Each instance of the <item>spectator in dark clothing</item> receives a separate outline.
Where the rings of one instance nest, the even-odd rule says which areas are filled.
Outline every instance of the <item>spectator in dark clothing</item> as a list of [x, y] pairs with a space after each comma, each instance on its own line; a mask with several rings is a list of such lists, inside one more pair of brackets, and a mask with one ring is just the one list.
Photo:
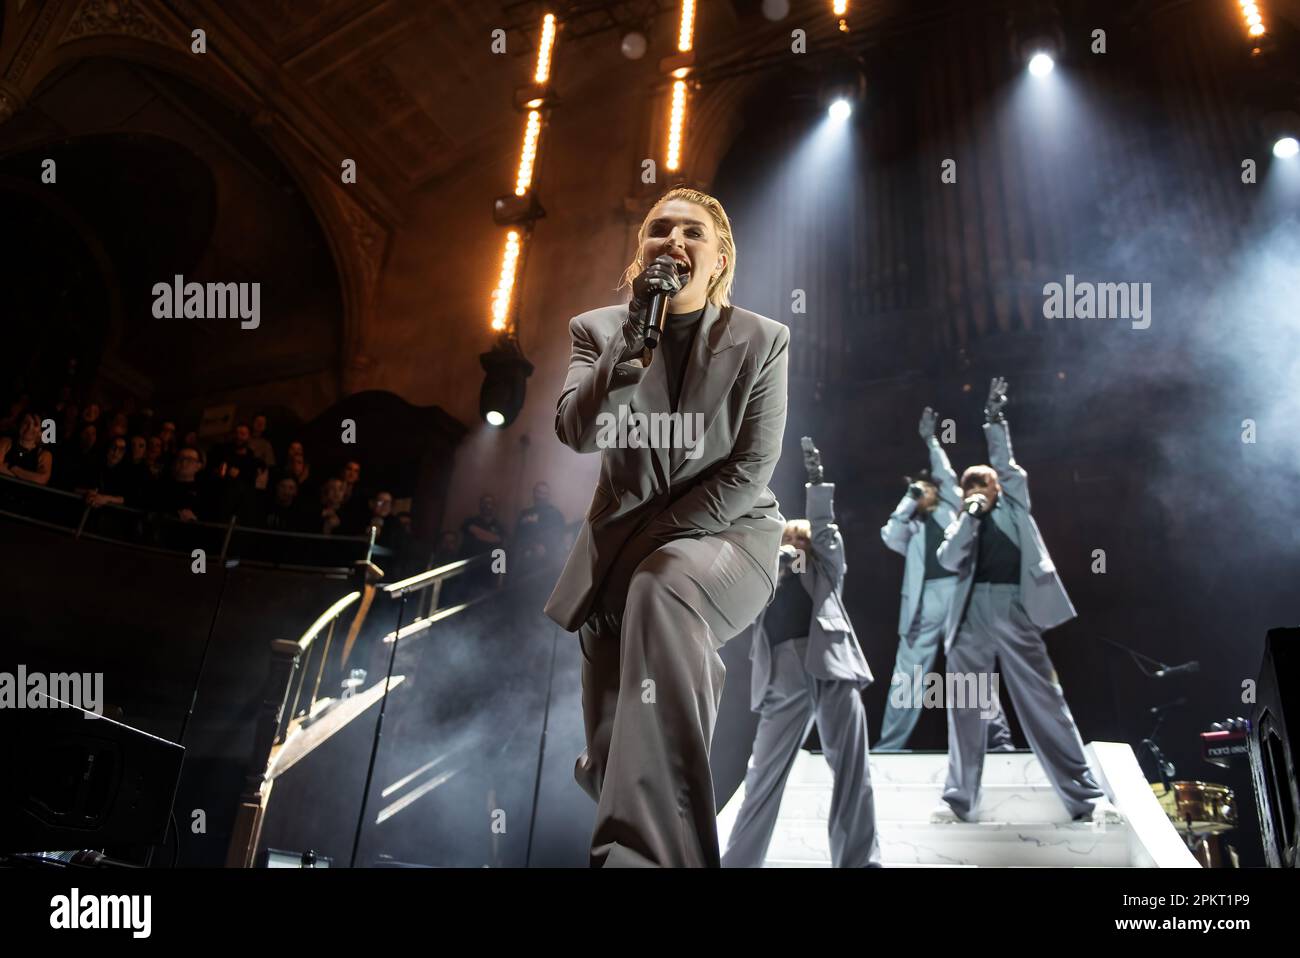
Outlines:
[[193, 521], [210, 518], [210, 495], [206, 484], [199, 482], [198, 478], [203, 466], [201, 454], [198, 449], [186, 446], [180, 449], [174, 461], [171, 476], [160, 483], [155, 491], [154, 508], [158, 511], [184, 521]]
[[398, 555], [404, 554], [409, 543], [409, 526], [404, 528], [398, 518], [392, 515], [393, 498], [391, 492], [382, 489], [369, 499], [370, 517], [361, 533], [367, 535], [372, 527], [376, 529], [375, 544], [385, 548]]
[[346, 535], [362, 535], [370, 519], [371, 512], [359, 488], [361, 472], [361, 464], [355, 460], [348, 460], [340, 471], [339, 476], [344, 485], [344, 497], [339, 513], [342, 522], [340, 532]]
[[258, 471], [266, 471], [266, 464], [256, 456], [250, 446], [251, 434], [250, 427], [245, 423], [240, 423], [235, 428], [232, 441], [221, 450], [220, 458], [227, 466], [225, 477], [229, 480], [251, 487], [257, 478]]
[[76, 447], [59, 457], [53, 483], [58, 488], [69, 490], [80, 488], [88, 488], [96, 484], [100, 465], [96, 451], [98, 436], [97, 427], [92, 423], [83, 422], [78, 433]]
[[459, 534], [453, 530], [445, 530], [440, 533], [439, 544], [434, 555], [433, 562], [434, 568], [450, 563], [459, 559]]
[[127, 441], [119, 435], [110, 439], [102, 460], [91, 484], [79, 487], [75, 490], [84, 494], [87, 504], [97, 508], [107, 504], [132, 505], [136, 497], [136, 474], [126, 460]]
[[274, 468], [277, 463], [276, 456], [272, 445], [265, 435], [267, 428], [267, 418], [263, 415], [253, 416], [250, 427], [249, 449], [269, 468]]
[[148, 444], [146, 437], [140, 434], [132, 434], [128, 441], [129, 465], [139, 470], [144, 467]]
[[287, 457], [287, 463], [282, 475], [295, 479], [300, 499], [305, 502], [318, 498], [319, 492], [317, 484], [313, 477], [310, 464], [304, 457], [301, 451], [295, 452], [291, 449]]
[[[494, 549], [503, 548], [505, 539], [505, 529], [495, 516], [495, 498], [490, 495], [483, 495], [480, 499], [478, 514], [467, 518], [461, 525], [461, 558], [471, 558], [491, 553]], [[464, 574], [471, 592], [485, 591], [495, 587], [496, 581], [489, 561]]]
[[320, 491], [320, 507], [318, 515], [318, 520], [311, 531], [327, 535], [342, 534], [338, 531], [342, 521], [339, 513], [343, 505], [344, 487], [343, 480], [336, 478], [325, 480]]
[[161, 437], [155, 435], [147, 440], [144, 464], [148, 482], [160, 482], [167, 478], [167, 472]]
[[[178, 450], [175, 421], [166, 420], [161, 423], [158, 435], [162, 443], [162, 453], [165, 460], [170, 460], [176, 457]], [[189, 442], [187, 437], [187, 443], [197, 450], [197, 435], [193, 443]]]
[[41, 421], [38, 412], [29, 410], [22, 415], [19, 424], [17, 438], [0, 437], [0, 475], [44, 485], [49, 483], [53, 465], [53, 454], [41, 443]]
[[312, 516], [304, 509], [299, 501], [298, 483], [291, 476], [285, 475], [278, 480], [262, 523], [266, 528], [282, 532], [314, 532], [319, 530], [312, 528]]
[[517, 519], [511, 553], [512, 557], [516, 562], [516, 569], [532, 569], [562, 556], [562, 551], [565, 521], [563, 514], [552, 505], [549, 487], [546, 482], [538, 482], [533, 489], [534, 503], [532, 507], [522, 510]]

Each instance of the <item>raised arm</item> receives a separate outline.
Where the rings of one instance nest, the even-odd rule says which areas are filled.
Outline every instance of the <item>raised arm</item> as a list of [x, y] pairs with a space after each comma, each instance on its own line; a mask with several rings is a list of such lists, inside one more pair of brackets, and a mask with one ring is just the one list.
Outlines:
[[843, 540], [835, 522], [833, 498], [834, 484], [825, 482], [820, 453], [811, 437], [802, 437], [801, 444], [805, 468], [808, 481], [805, 486], [806, 494], [806, 516], [810, 524], [811, 546], [815, 560], [829, 570], [837, 584], [842, 578], [846, 569]]
[[782, 325], [758, 372], [746, 405], [738, 435], [730, 456], [706, 478], [657, 516], [647, 527], [647, 533], [662, 540], [699, 533], [714, 534], [729, 528], [731, 524], [751, 510], [770, 480], [780, 454], [787, 413], [787, 378], [789, 330]]
[[984, 428], [988, 448], [989, 464], [997, 473], [1002, 490], [1027, 510], [1031, 507], [1026, 472], [1015, 460], [1012, 451], [1008, 425], [1003, 410], [1007, 402], [1007, 384], [1005, 379], [996, 376], [991, 384], [988, 404], [985, 409], [986, 422]]
[[937, 415], [932, 408], [927, 406], [923, 411], [919, 426], [920, 433], [929, 453], [931, 478], [937, 488], [940, 499], [955, 509], [960, 509], [962, 499], [958, 477], [934, 431]]

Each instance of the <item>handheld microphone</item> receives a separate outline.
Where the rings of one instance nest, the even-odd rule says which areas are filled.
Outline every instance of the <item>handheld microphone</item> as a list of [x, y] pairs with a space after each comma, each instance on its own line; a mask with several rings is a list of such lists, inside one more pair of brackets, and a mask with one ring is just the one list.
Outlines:
[[[645, 342], [646, 348], [653, 350], [658, 346], [665, 323], [669, 302], [675, 292], [656, 291], [651, 294], [647, 310], [647, 321]], [[667, 254], [661, 254], [655, 261], [664, 263], [677, 271], [677, 261]], [[689, 273], [678, 272], [680, 285], [684, 287], [689, 280]]]
[[981, 504], [977, 501], [972, 501], [966, 505], [966, 513], [971, 516], [975, 516], [978, 515], [981, 509]]

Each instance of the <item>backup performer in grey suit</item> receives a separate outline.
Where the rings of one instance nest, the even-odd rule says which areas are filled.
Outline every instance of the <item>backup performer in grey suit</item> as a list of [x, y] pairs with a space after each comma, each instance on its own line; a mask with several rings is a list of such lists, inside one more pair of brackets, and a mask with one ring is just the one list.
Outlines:
[[[571, 361], [555, 417], [558, 437], [575, 451], [601, 453], [600, 474], [590, 507], [545, 612], [562, 627], [579, 632], [586, 748], [574, 767], [578, 784], [598, 803], [590, 859], [594, 866], [718, 866], [720, 862], [709, 752], [725, 671], [718, 649], [753, 621], [773, 593], [784, 519], [767, 484], [779, 456], [786, 417], [788, 327], [727, 303], [735, 264], [735, 245], [726, 213], [715, 197], [682, 187], [666, 193], [640, 227], [637, 257], [624, 276], [632, 279], [632, 303], [593, 310], [570, 320]], [[655, 288], [673, 294], [663, 338], [655, 352], [645, 348], [647, 304]]]
[[[934, 432], [937, 416], [928, 405], [923, 411], [918, 429], [930, 455], [929, 479], [914, 480], [880, 532], [884, 545], [906, 557], [898, 630], [899, 642], [880, 737], [874, 748], [879, 751], [904, 749], [919, 719], [921, 702], [916, 701], [916, 677], [931, 674], [957, 584], [956, 574], [940, 565], [936, 554], [945, 530], [961, 511], [962, 495], [955, 471]], [[988, 723], [988, 747], [990, 751], [1014, 751], [1005, 715], [998, 703], [996, 716]]]
[[808, 436], [802, 442], [808, 478], [806, 489], [807, 519], [788, 522], [782, 546], [781, 572], [774, 598], [758, 617], [753, 632], [751, 706], [761, 715], [745, 780], [745, 795], [721, 863], [726, 867], [761, 867], [767, 854], [787, 778], [800, 747], [816, 720], [824, 755], [832, 768], [834, 781], [828, 828], [832, 863], [836, 867], [878, 867], [880, 856], [869, 762], [867, 722], [860, 692], [873, 681], [841, 596], [846, 568], [843, 540], [834, 521], [833, 484], [824, 482], [820, 456]]
[[[999, 667], [1031, 747], [1073, 820], [1116, 821], [1120, 818], [1097, 783], [1041, 634], [1076, 616], [1030, 510], [1027, 474], [1014, 459], [1003, 409], [1007, 400], [1005, 379], [992, 380], [984, 424], [991, 466], [972, 466], [963, 473], [961, 484], [965, 498], [960, 516], [948, 528], [937, 556], [944, 567], [957, 573], [956, 594], [946, 622], [945, 643], [948, 673], [983, 681]], [[977, 820], [988, 716], [978, 703], [969, 700], [962, 706], [948, 702], [949, 766], [942, 804], [932, 813], [932, 821]]]

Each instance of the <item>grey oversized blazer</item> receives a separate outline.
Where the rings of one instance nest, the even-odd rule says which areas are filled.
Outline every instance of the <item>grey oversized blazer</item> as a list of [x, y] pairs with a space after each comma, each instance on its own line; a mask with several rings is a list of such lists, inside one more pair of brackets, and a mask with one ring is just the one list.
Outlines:
[[[1031, 512], [1027, 473], [1014, 459], [1006, 422], [984, 425], [990, 464], [996, 471], [1002, 490], [1000, 498], [1009, 508], [1019, 536], [1021, 557], [1019, 583], [1020, 601], [1031, 622], [1043, 632], [1077, 616]], [[953, 602], [949, 609], [945, 627], [945, 653], [949, 650], [961, 623], [972, 587], [977, 551], [979, 520], [962, 511], [945, 532], [945, 539], [938, 549], [938, 560], [943, 567], [959, 574]]]
[[[819, 679], [852, 681], [862, 690], [874, 681], [843, 600], [843, 589], [847, 565], [845, 559], [843, 538], [834, 521], [834, 483], [807, 483], [806, 488], [806, 514], [811, 527], [811, 561], [800, 577], [801, 583], [812, 599], [812, 612], [804, 661], [805, 672]], [[760, 711], [771, 679], [772, 654], [764, 626], [766, 608], [755, 624], [751, 649], [751, 710]]]
[[646, 369], [637, 361], [616, 363], [623, 344], [621, 330], [629, 309], [626, 305], [602, 307], [571, 318], [571, 364], [557, 405], [556, 432], [561, 441], [577, 452], [601, 452], [601, 471], [588, 513], [545, 610], [547, 615], [567, 630], [576, 631], [586, 621], [599, 588], [620, 548], [635, 535], [662, 541], [722, 533], [755, 560], [773, 582], [784, 521], [768, 483], [780, 454], [787, 412], [788, 327], [752, 312], [708, 303], [703, 314], [681, 390], [679, 410], [704, 428], [690, 431], [697, 444], [688, 451], [680, 441], [666, 448], [611, 447], [612, 425], [619, 417], [671, 412], [664, 359], [658, 355]]

